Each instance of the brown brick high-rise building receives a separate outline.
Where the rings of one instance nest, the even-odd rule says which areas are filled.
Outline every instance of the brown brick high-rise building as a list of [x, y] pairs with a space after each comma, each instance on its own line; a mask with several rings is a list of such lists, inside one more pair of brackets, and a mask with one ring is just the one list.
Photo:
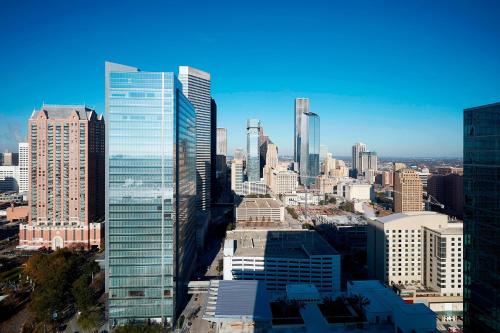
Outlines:
[[36, 248], [43, 247], [55, 249], [68, 246], [101, 247], [104, 237], [104, 222], [105, 138], [104, 118], [89, 107], [72, 105], [45, 105], [39, 110], [34, 112], [29, 120], [28, 137], [30, 155], [29, 160], [29, 213], [28, 224], [20, 224], [20, 248]]
[[395, 172], [394, 181], [394, 212], [399, 213], [413, 211], [422, 211], [422, 201], [423, 189], [419, 174], [414, 169], [404, 168]]

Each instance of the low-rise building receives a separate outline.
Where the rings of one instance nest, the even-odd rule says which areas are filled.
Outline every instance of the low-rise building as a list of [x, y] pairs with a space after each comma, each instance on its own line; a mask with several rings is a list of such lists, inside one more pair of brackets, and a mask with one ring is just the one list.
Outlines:
[[404, 333], [425, 333], [436, 332], [436, 316], [433, 311], [423, 304], [407, 304], [395, 293], [390, 289], [383, 286], [379, 281], [369, 280], [365, 281], [349, 281], [347, 284], [347, 292], [350, 297], [360, 295], [367, 299], [369, 302], [365, 309], [365, 313], [369, 326], [375, 326], [384, 323], [393, 324], [394, 328], [393, 332]]
[[368, 201], [372, 200], [373, 196], [373, 186], [370, 184], [350, 179], [349, 180], [345, 180], [338, 182], [336, 194], [344, 198], [348, 201]]
[[268, 194], [268, 186], [262, 181], [245, 181], [242, 186], [243, 190], [243, 195], [247, 196], [248, 195], [263, 195]]
[[227, 233], [224, 245], [224, 280], [262, 280], [267, 282], [268, 291], [279, 293], [285, 292], [287, 284], [296, 283], [313, 283], [320, 292], [334, 292], [340, 290], [340, 254], [324, 240], [316, 231], [304, 230], [235, 230]]
[[325, 199], [325, 195], [311, 192], [294, 192], [292, 193], [287, 193], [283, 194], [282, 199], [285, 206], [292, 206], [305, 205], [307, 198], [307, 205], [317, 205]]
[[282, 204], [275, 199], [269, 198], [244, 198], [243, 200], [236, 209], [236, 222], [256, 222], [260, 221], [275, 222], [280, 222], [284, 221], [284, 208]]

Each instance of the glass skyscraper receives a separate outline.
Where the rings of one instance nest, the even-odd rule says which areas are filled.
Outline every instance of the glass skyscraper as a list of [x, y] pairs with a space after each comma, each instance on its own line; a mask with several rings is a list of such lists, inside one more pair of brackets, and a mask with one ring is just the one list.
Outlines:
[[314, 183], [315, 181], [314, 177], [319, 176], [320, 167], [319, 163], [320, 145], [320, 119], [317, 114], [310, 112], [304, 112], [301, 117], [300, 159], [299, 161], [300, 171], [300, 175], [299, 173], [301, 183], [308, 186]]
[[464, 290], [464, 324], [465, 332], [500, 332], [500, 194], [500, 103], [464, 109], [464, 172], [463, 176], [464, 184], [464, 224], [465, 252], [464, 273], [465, 277]]
[[301, 131], [302, 115], [305, 113], [309, 112], [309, 98], [296, 98], [294, 108], [294, 145], [294, 167], [296, 171], [299, 171], [298, 167], [300, 163], [301, 143], [301, 139], [302, 135]]
[[194, 108], [182, 92], [182, 85], [172, 72], [143, 72], [135, 68], [106, 62], [106, 114], [108, 121], [106, 128], [106, 285], [109, 303], [109, 320], [112, 325], [120, 325], [130, 321], [150, 321], [161, 322], [174, 321], [185, 301], [188, 280], [196, 259], [196, 222], [194, 213], [196, 196], [196, 117]]
[[248, 119], [247, 124], [247, 177], [248, 181], [254, 181], [252, 182], [260, 181], [260, 150], [259, 143], [260, 125], [260, 121], [257, 119]]

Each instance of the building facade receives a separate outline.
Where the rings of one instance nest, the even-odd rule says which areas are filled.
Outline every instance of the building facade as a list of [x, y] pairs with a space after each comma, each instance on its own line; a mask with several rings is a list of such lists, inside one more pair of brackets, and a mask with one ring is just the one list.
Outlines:
[[358, 171], [362, 173], [366, 173], [368, 170], [372, 170], [377, 171], [378, 169], [378, 158], [376, 152], [368, 151], [361, 151], [359, 154], [359, 166]]
[[231, 163], [231, 189], [235, 194], [239, 195], [243, 195], [243, 186], [244, 178], [243, 165], [243, 161], [238, 159], [234, 159]]
[[20, 175], [18, 166], [5, 166], [1, 165], [0, 168], [0, 192], [19, 192]]
[[357, 173], [361, 172], [360, 167], [360, 154], [361, 152], [365, 152], [367, 149], [366, 145], [363, 143], [359, 142], [355, 144], [354, 144], [352, 148], [352, 168], [354, 175], [354, 179], [357, 175]]
[[247, 177], [248, 181], [252, 182], [256, 182], [260, 181], [260, 147], [259, 143], [260, 123], [259, 119], [248, 119], [247, 124], [247, 165], [246, 163]]
[[500, 135], [500, 103], [496, 103], [464, 110], [464, 168], [463, 172], [464, 200], [465, 269], [464, 302], [464, 328], [469, 332], [500, 332], [500, 287], [500, 250], [498, 244], [500, 244]]
[[418, 172], [412, 169], [404, 168], [395, 172], [394, 187], [394, 212], [398, 213], [423, 210], [422, 206], [423, 202], [422, 198], [423, 192], [422, 184]]
[[[449, 223], [448, 216], [434, 212], [423, 211], [421, 212], [411, 212], [394, 214], [368, 221], [367, 238], [368, 272], [370, 276], [390, 285], [394, 284], [413, 285], [422, 284], [429, 287], [440, 286], [438, 292], [455, 294], [460, 292], [462, 277], [461, 254], [462, 243], [460, 233], [462, 223]], [[449, 244], [446, 242], [449, 234]]]
[[317, 114], [310, 112], [302, 113], [301, 124], [301, 146], [299, 166], [299, 170], [300, 182], [304, 185], [309, 186], [315, 183], [315, 177], [319, 175], [320, 169], [319, 159], [320, 137], [320, 118]]
[[245, 198], [236, 208], [235, 212], [236, 222], [248, 221], [252, 221], [256, 222], [260, 221], [279, 222], [284, 221], [284, 208], [282, 204], [278, 201], [274, 199], [268, 198]]
[[29, 146], [28, 142], [19, 143], [18, 150], [19, 148], [19, 193], [27, 193], [29, 190]]
[[[444, 205], [443, 211], [460, 219], [463, 219], [464, 205], [463, 176], [456, 173], [451, 173], [447, 175], [433, 174], [429, 178], [427, 184], [427, 193], [433, 197], [439, 202]], [[434, 205], [433, 204], [432, 209], [441, 209]]]
[[217, 128], [217, 152], [216, 150], [217, 155], [222, 155], [227, 156], [227, 129], [225, 128]]
[[270, 187], [271, 191], [275, 194], [281, 194], [288, 193], [296, 191], [298, 184], [298, 175], [296, 172], [289, 170], [278, 170], [272, 169], [270, 177]]
[[20, 248], [29, 249], [43, 247], [55, 249], [74, 246], [89, 248], [102, 246], [103, 241], [104, 203], [104, 135], [105, 127], [103, 118], [90, 108], [78, 105], [43, 105], [41, 109], [32, 113], [28, 124], [29, 161], [29, 216], [28, 223], [20, 225]]
[[198, 199], [197, 208], [202, 211], [208, 211], [210, 206], [212, 158], [212, 134], [216, 136], [216, 133], [212, 133], [212, 118], [211, 79], [210, 73], [188, 66], [179, 66], [179, 79], [182, 84], [182, 91], [194, 107], [196, 112], [196, 163], [197, 185], [197, 191]]
[[183, 93], [181, 84], [173, 72], [143, 72], [136, 68], [112, 63], [106, 63], [106, 112], [109, 122], [107, 128], [106, 239], [106, 289], [108, 293], [109, 322], [113, 325], [121, 325], [131, 321], [142, 322], [174, 322], [186, 302], [187, 286], [196, 258], [196, 125], [196, 110]]
[[301, 149], [302, 143], [301, 145], [302, 133], [302, 115], [309, 112], [309, 98], [296, 98], [294, 106], [294, 170], [298, 172], [299, 171], [299, 167], [301, 156]]
[[259, 280], [266, 281], [268, 291], [276, 293], [284, 293], [287, 284], [298, 283], [313, 283], [320, 292], [335, 292], [340, 291], [340, 254], [327, 243], [316, 231], [302, 230], [237, 230], [228, 232], [224, 243], [223, 274], [223, 280]]

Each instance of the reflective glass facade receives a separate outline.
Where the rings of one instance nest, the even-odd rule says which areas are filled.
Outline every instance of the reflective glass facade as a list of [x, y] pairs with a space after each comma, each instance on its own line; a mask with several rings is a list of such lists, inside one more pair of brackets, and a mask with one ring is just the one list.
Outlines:
[[249, 119], [247, 122], [247, 175], [248, 181], [260, 181], [260, 155], [259, 144], [260, 122], [258, 119]]
[[110, 323], [120, 325], [132, 320], [139, 321], [170, 321], [174, 320], [185, 300], [187, 283], [196, 259], [195, 222], [194, 215], [196, 196], [196, 132], [194, 108], [182, 93], [182, 86], [173, 73], [153, 72], [143, 72], [131, 67], [106, 62], [106, 111], [109, 121], [106, 127], [106, 223], [106, 288], [108, 292]]
[[308, 186], [314, 183], [316, 175], [319, 175], [320, 167], [319, 163], [320, 145], [320, 119], [317, 114], [310, 112], [302, 113], [301, 126], [301, 140], [300, 163], [300, 177], [301, 183]]
[[500, 332], [500, 227], [500, 103], [489, 105], [464, 110], [464, 236], [465, 240], [464, 287], [464, 324], [465, 332]]

